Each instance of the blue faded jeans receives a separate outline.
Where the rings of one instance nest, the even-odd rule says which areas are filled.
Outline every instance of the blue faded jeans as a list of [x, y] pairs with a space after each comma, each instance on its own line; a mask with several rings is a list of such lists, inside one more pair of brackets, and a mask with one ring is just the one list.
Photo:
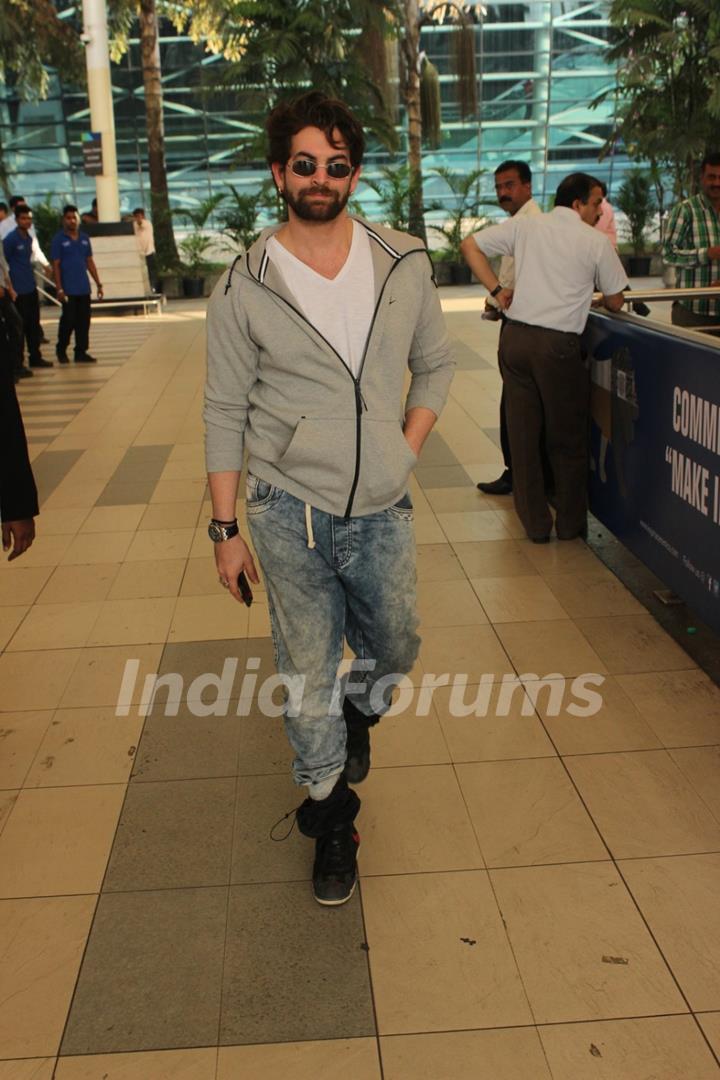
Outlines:
[[394, 679], [412, 668], [418, 653], [415, 550], [410, 496], [405, 496], [397, 505], [375, 514], [346, 519], [309, 507], [288, 493], [250, 475], [247, 486], [247, 512], [249, 529], [266, 585], [278, 673], [302, 688], [301, 697], [291, 688], [285, 702], [285, 729], [296, 756], [292, 768], [297, 784], [317, 785], [337, 775], [344, 769], [346, 732], [342, 711], [343, 688], [338, 684], [337, 673], [346, 638], [362, 669], [352, 672], [351, 701], [364, 715], [381, 715], [389, 708]]

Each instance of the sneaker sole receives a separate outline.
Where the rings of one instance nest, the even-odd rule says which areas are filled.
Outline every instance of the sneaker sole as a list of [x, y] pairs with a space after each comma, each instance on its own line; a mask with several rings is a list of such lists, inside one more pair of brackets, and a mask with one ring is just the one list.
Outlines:
[[349, 901], [354, 894], [357, 884], [357, 877], [350, 891], [347, 896], [337, 900], [332, 900], [322, 899], [313, 893], [314, 898], [316, 902], [323, 906], [341, 906]]

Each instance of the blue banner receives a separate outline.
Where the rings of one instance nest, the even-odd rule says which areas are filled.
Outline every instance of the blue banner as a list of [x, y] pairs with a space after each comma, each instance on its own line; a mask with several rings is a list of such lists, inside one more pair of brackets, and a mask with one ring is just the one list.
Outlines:
[[720, 633], [720, 339], [694, 342], [644, 323], [640, 325], [592, 312], [583, 341], [591, 360], [591, 455], [590, 510], [703, 620]]

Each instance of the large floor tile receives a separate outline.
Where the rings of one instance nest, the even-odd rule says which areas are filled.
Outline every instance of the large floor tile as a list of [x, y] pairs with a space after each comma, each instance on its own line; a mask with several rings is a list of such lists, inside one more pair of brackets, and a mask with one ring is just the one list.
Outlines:
[[472, 820], [486, 865], [490, 867], [577, 862], [607, 859], [607, 850], [578, 796], [559, 758], [546, 758], [531, 760], [488, 762], [458, 765], [455, 770]]
[[570, 617], [618, 616], [644, 614], [646, 609], [615, 576], [605, 566], [593, 571], [577, 571], [572, 573], [546, 574], [544, 580]]
[[79, 659], [80, 650], [68, 649], [57, 649], [46, 651], [34, 651], [0, 655], [0, 684], [3, 692], [0, 696], [0, 710], [9, 712], [20, 711], [34, 711], [52, 709], [58, 706]]
[[422, 690], [415, 690], [408, 706], [396, 715], [385, 715], [380, 723], [371, 729], [371, 761], [373, 768], [386, 768], [395, 766], [424, 765], [447, 763], [451, 760], [446, 742], [431, 697], [425, 702]]
[[619, 674], [650, 672], [660, 672], [691, 668], [694, 664], [690, 657], [660, 626], [650, 614], [592, 618], [582, 617], [576, 619], [577, 625], [612, 673]]
[[417, 546], [417, 573], [419, 582], [439, 582], [464, 581], [466, 576], [461, 564], [455, 552], [449, 543], [439, 544], [426, 544]]
[[[28, 613], [36, 610], [30, 608], [29, 605], [12, 605], [0, 607], [0, 650], [5, 649], [13, 637], [18, 637], [20, 633], [18, 629]], [[28, 648], [36, 646], [33, 645], [27, 645]]]
[[540, 576], [534, 574], [526, 576], [495, 576], [487, 578], [471, 577], [471, 584], [481, 603], [485, 612], [492, 623], [511, 623], [561, 619], [566, 620], [567, 614]]
[[22, 790], [0, 838], [0, 897], [20, 897], [70, 895], [99, 892], [125, 792], [124, 786], [119, 784], [30, 790]]
[[550, 681], [544, 684], [529, 682], [525, 686], [560, 754], [578, 754], [661, 748], [662, 744], [621, 687], [616, 677], [605, 675], [586, 682], [582, 678]]
[[56, 1060], [53, 1056], [52, 1058], [31, 1058], [0, 1061], [0, 1080], [56, 1080], [55, 1066]]
[[670, 756], [720, 823], [720, 746], [702, 747], [670, 750]]
[[200, 640], [223, 640], [234, 637], [240, 638], [247, 637], [250, 619], [250, 613], [247, 607], [236, 602], [227, 594], [227, 590], [220, 590], [217, 596], [182, 596], [178, 599], [167, 639], [170, 643]]
[[380, 1041], [385, 1080], [552, 1080], [537, 1032], [534, 1028], [515, 1028], [517, 1029], [446, 1032], [429, 1034], [385, 1036]]
[[73, 538], [67, 537], [70, 542], [58, 562], [62, 565], [88, 565], [105, 564], [111, 562], [121, 562], [126, 556], [135, 535], [132, 531], [124, 531], [115, 533], [104, 534], [100, 539], [95, 535], [81, 533]]
[[122, 564], [109, 562], [95, 565], [75, 566], [59, 566], [54, 569], [50, 578], [37, 599], [37, 603], [42, 605], [70, 604], [77, 601], [88, 602], [105, 600]]
[[445, 581], [440, 589], [435, 582], [418, 581], [417, 594], [417, 609], [420, 622], [420, 634], [427, 627], [451, 627], [487, 624], [488, 619], [469, 582], [464, 581]]
[[656, 673], [618, 676], [618, 682], [664, 745], [670, 747], [709, 744], [720, 744], [720, 691], [703, 671], [695, 670], [665, 671]]
[[581, 539], [569, 542], [552, 540], [548, 545], [537, 545], [528, 540], [520, 541], [520, 547], [526, 557], [541, 574], [576, 573], [576, 572], [601, 573], [605, 566], [601, 561]]
[[304, 800], [306, 790], [295, 785], [288, 769], [281, 775], [259, 776], [242, 776], [238, 778], [234, 825], [231, 880], [233, 884], [293, 881], [308, 881], [311, 877], [315, 843], [301, 834], [295, 823], [294, 809]]
[[239, 1077], [263, 1077], [271, 1080], [275, 1077], [287, 1077], [293, 1080], [333, 1080], [340, 1075], [355, 1080], [380, 1080], [381, 1076], [378, 1058], [377, 1041], [373, 1038], [354, 1038], [356, 1039], [314, 1041], [230, 1047], [219, 1047], [217, 1080], [235, 1080]]
[[554, 1080], [682, 1080], [716, 1080], [719, 1069], [691, 1016], [666, 1016], [541, 1027], [540, 1034]]
[[223, 981], [220, 1044], [225, 1045], [366, 1037], [375, 1033], [364, 930], [358, 894], [342, 907], [334, 909], [323, 908], [312, 899], [309, 882], [276, 884], [238, 885], [231, 887]]
[[149, 530], [135, 533], [125, 555], [125, 562], [131, 562], [161, 560], [175, 560], [179, 558], [187, 558], [193, 538], [193, 529], [187, 528]]
[[[248, 716], [240, 715], [235, 721], [239, 728], [239, 750], [237, 760], [237, 772], [241, 776], [276, 774], [289, 775], [294, 753], [286, 735], [282, 718], [257, 715]], [[238, 703], [233, 701], [232, 708], [237, 709]]]
[[182, 557], [178, 559], [158, 559], [123, 563], [113, 583], [108, 595], [109, 600], [130, 600], [157, 597], [176, 597], [179, 593], [186, 562]]
[[[0, 950], [3, 960], [0, 970], [0, 1058], [43, 1057], [57, 1053], [96, 902], [96, 896], [64, 897], [0, 901]], [[24, 1073], [7, 1071], [8, 1080], [20, 1080]]]
[[493, 628], [485, 626], [476, 627], [430, 628], [423, 631], [420, 658], [425, 672], [438, 676], [448, 673], [467, 676], [467, 681], [472, 684], [479, 683], [482, 674], [491, 674], [497, 677], [507, 674], [515, 674], [514, 669]]
[[445, 535], [450, 542], [464, 543], [478, 541], [492, 541], [502, 539], [511, 539], [511, 534], [498, 516], [491, 509], [473, 512], [441, 512], [437, 514], [437, 519]]
[[110, 707], [57, 710], [43, 737], [25, 781], [26, 788], [94, 784], [114, 784], [127, 782], [132, 767], [143, 722], [139, 716], [121, 717]]
[[229, 882], [235, 783], [234, 777], [160, 782], [134, 783], [129, 787], [107, 871], [104, 887], [106, 891], [118, 891], [224, 885]]
[[554, 756], [555, 751], [536, 714], [523, 686], [517, 680], [497, 682], [487, 679], [485, 683], [478, 685], [439, 687], [434, 691], [433, 700], [453, 762]]
[[218, 709], [226, 714], [218, 716], [194, 715], [198, 702], [184, 703], [178, 706], [178, 715], [151, 715], [145, 720], [132, 774], [133, 781], [182, 780], [186, 779], [235, 776], [239, 741], [241, 720], [234, 713], [235, 703], [219, 702]]
[[530, 576], [538, 571], [528, 559], [518, 543], [506, 540], [461, 543], [454, 543], [453, 547], [464, 570], [469, 578], [487, 579], [497, 577], [505, 578], [513, 576]]
[[53, 1080], [132, 1080], [215, 1080], [217, 1053], [216, 1046], [196, 1049], [152, 1051], [133, 1053], [60, 1057]]
[[687, 1012], [682, 998], [614, 866], [607, 863], [494, 870], [490, 872], [500, 908], [536, 1021], [540, 1024]]
[[92, 509], [84, 521], [82, 528], [83, 533], [102, 533], [126, 531], [136, 531], [147, 507], [143, 504], [139, 505], [111, 506], [97, 506]]
[[550, 676], [567, 678], [587, 673], [605, 673], [607, 668], [573, 621], [556, 619], [547, 621], [503, 623], [497, 625], [496, 631], [517, 672], [523, 676], [544, 678]]
[[619, 866], [656, 940], [694, 1012], [720, 1009], [720, 854], [622, 861]]
[[6, 825], [17, 801], [20, 791], [19, 789], [11, 790], [0, 790], [0, 832], [1, 834]]
[[176, 603], [175, 597], [156, 598], [106, 600], [101, 606], [97, 620], [90, 634], [87, 642], [89, 646], [106, 646], [165, 643]]
[[0, 738], [2, 745], [2, 754], [0, 758], [0, 790], [21, 787], [34, 758], [53, 717], [53, 709], [34, 712], [0, 713]]
[[720, 1011], [710, 1013], [700, 1014], [697, 1018], [717, 1058], [720, 1059]]
[[100, 899], [61, 1048], [63, 1055], [95, 1054], [216, 1045], [219, 1020], [224, 937], [227, 914], [227, 891], [224, 887], [102, 895]]
[[[57, 566], [72, 543], [74, 539], [72, 535], [51, 536], [40, 533], [35, 539], [31, 547], [22, 556], [23, 563], [21, 568], [26, 569], [45, 567], [51, 568]], [[17, 570], [14, 560], [11, 564], [6, 558], [0, 558], [0, 576], [13, 573]]]
[[13, 573], [0, 574], [0, 605], [20, 605], [31, 604], [35, 602], [53, 571], [53, 566], [39, 567], [28, 567], [18, 566], [14, 563], [15, 568]]
[[[147, 677], [157, 672], [162, 650], [161, 644], [147, 645], [113, 646], [85, 648], [74, 654], [73, 661], [74, 670], [65, 687], [60, 703], [62, 707], [99, 706], [112, 706], [127, 708], [140, 702]], [[131, 676], [128, 683], [127, 665], [136, 662], [139, 666], [131, 668]]]
[[152, 504], [146, 508], [139, 526], [137, 531], [158, 530], [165, 528], [195, 528], [198, 518], [199, 507], [196, 501], [168, 504]]
[[486, 871], [400, 875], [362, 880], [363, 905], [370, 949], [369, 953], [379, 1030], [383, 1034], [443, 1031], [528, 1024], [533, 1021]]
[[360, 792], [363, 804], [357, 823], [362, 840], [360, 852], [360, 867], [362, 875], [373, 875], [471, 869], [483, 866], [482, 859], [453, 769], [448, 765], [428, 766], [372, 770]]
[[68, 603], [35, 605], [29, 612], [7, 647], [8, 652], [57, 649], [58, 647], [77, 648], [84, 646], [100, 613], [101, 605], [98, 601], [86, 603]]
[[593, 755], [566, 758], [567, 767], [614, 858], [624, 858], [720, 851], [720, 825], [666, 751], [643, 752]]

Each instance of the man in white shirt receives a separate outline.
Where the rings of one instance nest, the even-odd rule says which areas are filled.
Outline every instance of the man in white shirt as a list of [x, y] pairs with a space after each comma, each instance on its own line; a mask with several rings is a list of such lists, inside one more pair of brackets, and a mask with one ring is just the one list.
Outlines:
[[159, 291], [158, 286], [154, 236], [154, 230], [150, 221], [146, 219], [144, 208], [138, 207], [133, 210], [134, 229], [139, 248], [145, 259], [151, 288], [153, 292]]
[[[552, 213], [517, 219], [482, 231], [476, 238], [477, 250], [465, 253], [472, 270], [509, 317], [500, 342], [500, 360], [505, 386], [514, 476], [515, 507], [531, 541], [547, 543], [553, 522], [545, 494], [539, 449], [544, 425], [547, 449], [554, 475], [556, 497], [556, 530], [559, 540], [586, 536], [589, 395], [590, 381], [580, 339], [586, 323], [596, 282], [604, 295], [603, 302], [607, 310], [620, 311], [628, 278], [607, 237], [595, 230], [603, 195], [600, 182], [585, 173], [572, 173], [558, 187]], [[498, 255], [515, 256], [515, 290], [502, 287], [487, 258]]]
[[[520, 160], [505, 160], [495, 170], [495, 187], [498, 203], [511, 217], [542, 214], [542, 210], [532, 197], [532, 173], [528, 164]], [[491, 482], [480, 482], [477, 486], [482, 493], [493, 495], [508, 495], [512, 493], [512, 464], [504, 392], [503, 388], [500, 404], [500, 438], [505, 468], [501, 476]], [[515, 273], [513, 257], [507, 255], [502, 257], [497, 278], [504, 288], [513, 289]], [[505, 317], [494, 298], [486, 297], [486, 312], [495, 312], [484, 317], [502, 319], [504, 325]], [[478, 234], [473, 234], [462, 241], [461, 250], [467, 259], [466, 251], [476, 251]], [[543, 461], [547, 477], [551, 477], [550, 465]]]

